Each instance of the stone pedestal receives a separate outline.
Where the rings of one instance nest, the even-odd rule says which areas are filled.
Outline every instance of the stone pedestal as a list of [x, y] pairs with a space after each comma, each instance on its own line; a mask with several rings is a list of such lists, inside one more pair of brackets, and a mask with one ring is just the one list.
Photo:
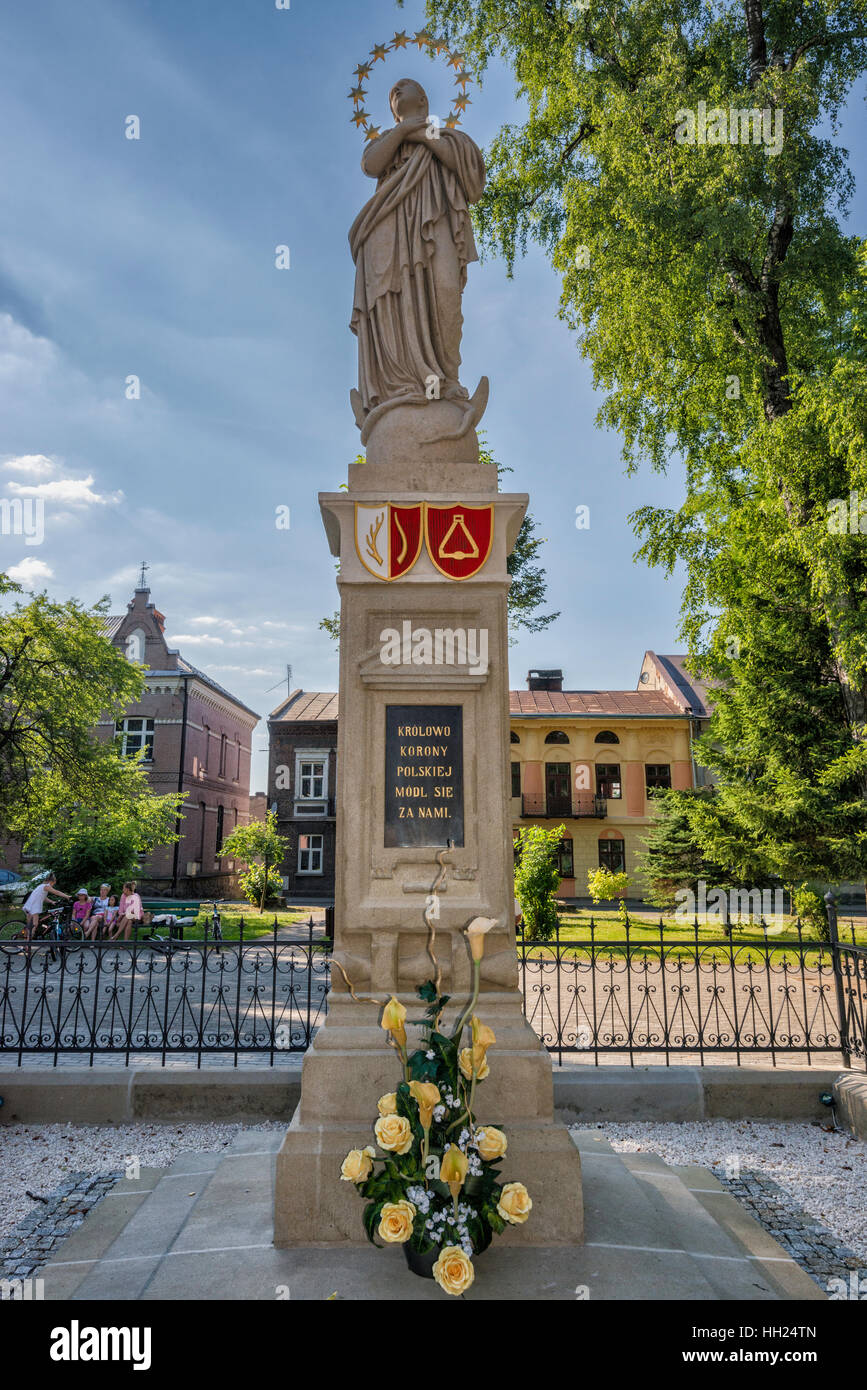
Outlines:
[[[477, 462], [429, 457], [417, 445], [402, 458], [350, 466], [349, 491], [319, 496], [332, 553], [340, 557], [341, 630], [338, 742], [336, 923], [334, 952], [359, 994], [400, 998], [412, 1019], [423, 1012], [414, 989], [432, 976], [425, 911], [438, 884], [435, 950], [455, 1009], [445, 1015], [445, 1031], [471, 996], [472, 968], [463, 930], [476, 915], [498, 919], [487, 937], [477, 1013], [497, 1034], [489, 1056], [491, 1074], [478, 1088], [475, 1108], [479, 1121], [505, 1126], [509, 1143], [503, 1176], [525, 1182], [534, 1201], [531, 1219], [500, 1237], [507, 1242], [546, 1245], [581, 1242], [583, 1225], [579, 1155], [564, 1126], [554, 1121], [551, 1064], [547, 1052], [523, 1016], [514, 935], [506, 602], [509, 580], [506, 564], [525, 512], [527, 496], [498, 493], [496, 469]], [[340, 1180], [340, 1164], [348, 1150], [372, 1142], [377, 1099], [401, 1079], [396, 1054], [386, 1045], [376, 1004], [354, 1002], [334, 969], [329, 1014], [303, 1064], [301, 1103], [276, 1160], [275, 1244], [365, 1244], [356, 1187]], [[379, 577], [369, 551], [370, 518], [387, 505], [409, 509], [423, 504], [494, 510], [491, 551], [476, 573], [460, 581], [435, 566], [424, 540], [412, 569], [391, 582]], [[406, 826], [393, 792], [387, 806], [387, 711], [396, 705], [405, 712], [405, 728], [460, 728], [463, 764], [444, 788], [451, 820]], [[447, 831], [455, 832], [458, 791], [464, 812], [454, 848], [446, 849]], [[476, 634], [465, 654], [456, 633]], [[429, 842], [394, 844], [416, 834]]]

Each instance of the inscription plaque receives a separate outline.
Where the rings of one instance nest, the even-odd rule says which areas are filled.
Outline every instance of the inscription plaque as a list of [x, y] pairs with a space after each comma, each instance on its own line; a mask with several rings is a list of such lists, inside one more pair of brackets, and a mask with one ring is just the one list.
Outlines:
[[449, 840], [457, 847], [464, 846], [462, 709], [461, 705], [399, 705], [386, 707], [385, 788], [385, 820], [384, 843], [386, 847], [445, 847]]

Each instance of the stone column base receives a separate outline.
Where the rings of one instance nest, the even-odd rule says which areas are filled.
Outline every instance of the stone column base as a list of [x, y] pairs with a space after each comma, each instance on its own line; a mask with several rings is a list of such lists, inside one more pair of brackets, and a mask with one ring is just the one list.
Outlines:
[[[363, 1200], [352, 1183], [340, 1180], [340, 1166], [350, 1148], [362, 1148], [372, 1140], [370, 1126], [304, 1123], [296, 1112], [277, 1158], [275, 1194], [274, 1244], [279, 1247], [328, 1245], [361, 1247], [367, 1244], [362, 1225]], [[510, 1122], [507, 1127], [508, 1151], [501, 1170], [505, 1179], [525, 1181], [534, 1204], [528, 1223], [508, 1228], [495, 1242], [535, 1246], [583, 1243], [583, 1210], [580, 1155], [566, 1128], [557, 1121]]]

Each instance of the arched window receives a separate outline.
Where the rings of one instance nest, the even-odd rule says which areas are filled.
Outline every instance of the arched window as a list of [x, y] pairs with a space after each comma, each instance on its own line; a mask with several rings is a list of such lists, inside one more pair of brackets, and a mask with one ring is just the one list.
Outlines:
[[598, 744], [619, 744], [619, 738], [613, 731], [607, 730], [602, 730], [596, 736], [594, 742]]
[[145, 654], [145, 635], [143, 630], [137, 629], [127, 635], [125, 653], [127, 659], [132, 662], [143, 663]]
[[518, 735], [513, 731], [511, 731], [510, 736], [510, 743], [514, 745], [520, 743], [520, 739]]
[[565, 744], [569, 741], [568, 736], [565, 732], [558, 730], [553, 730], [545, 737], [545, 744]]
[[220, 857], [223, 845], [224, 831], [224, 809], [223, 805], [219, 805], [217, 809], [216, 841], [215, 846], [215, 856]]

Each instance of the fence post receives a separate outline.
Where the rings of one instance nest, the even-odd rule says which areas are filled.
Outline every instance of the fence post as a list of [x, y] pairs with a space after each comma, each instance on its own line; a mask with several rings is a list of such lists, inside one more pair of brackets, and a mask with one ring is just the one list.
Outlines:
[[824, 898], [827, 909], [829, 936], [838, 1007], [841, 1050], [846, 1068], [851, 1069], [851, 1056], [848, 1046], [848, 1026], [845, 989], [840, 961], [840, 948], [836, 905], [833, 894], [830, 890]]

